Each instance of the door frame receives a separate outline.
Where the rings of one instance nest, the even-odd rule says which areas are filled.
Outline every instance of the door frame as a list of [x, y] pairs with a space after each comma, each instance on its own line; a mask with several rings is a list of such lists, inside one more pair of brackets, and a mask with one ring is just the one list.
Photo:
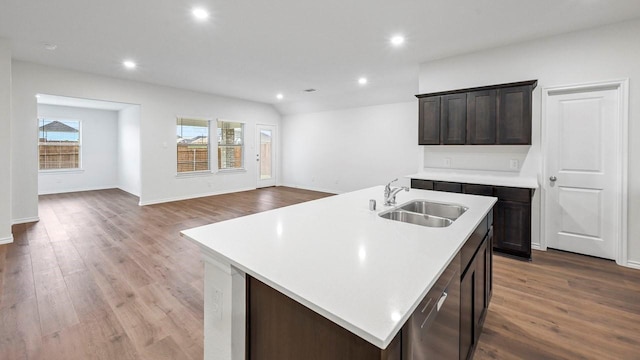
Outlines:
[[279, 148], [278, 146], [279, 142], [278, 127], [276, 124], [256, 124], [255, 131], [256, 136], [255, 143], [255, 151], [258, 155], [260, 151], [260, 127], [269, 127], [273, 129], [272, 140], [272, 171], [273, 185], [262, 185], [261, 187], [259, 176], [260, 178], [260, 170], [256, 164], [256, 169], [257, 173], [255, 178], [256, 180], [256, 188], [266, 187], [273, 186], [278, 186], [278, 157], [277, 157]]
[[616, 90], [618, 100], [618, 132], [616, 136], [616, 193], [621, 195], [616, 200], [616, 256], [615, 260], [618, 265], [630, 267], [638, 267], [628, 262], [628, 137], [629, 105], [629, 78], [624, 79], [568, 85], [546, 87], [542, 89], [541, 129], [542, 161], [541, 195], [540, 220], [541, 225], [540, 234], [540, 244], [541, 250], [547, 250], [547, 226], [546, 222], [547, 191], [548, 186], [547, 159], [549, 155], [549, 146], [547, 133], [549, 129], [547, 114], [549, 97], [558, 94], [583, 91], [598, 90]]

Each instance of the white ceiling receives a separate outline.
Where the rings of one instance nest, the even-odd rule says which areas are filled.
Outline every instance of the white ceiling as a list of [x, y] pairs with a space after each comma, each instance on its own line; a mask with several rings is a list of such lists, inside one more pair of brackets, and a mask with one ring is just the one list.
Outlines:
[[[418, 89], [418, 65], [425, 61], [640, 17], [640, 0], [440, 0], [278, 0], [260, 1], [238, 0], [112, 0], [104, 1], [70, 0], [41, 1], [29, 0], [0, 0], [0, 37], [11, 39], [13, 58], [69, 69], [243, 98], [273, 104], [284, 114], [315, 111], [412, 100]], [[207, 7], [212, 13], [211, 19], [203, 23], [195, 22], [189, 13], [195, 5]], [[391, 48], [388, 38], [397, 33], [405, 34], [407, 41], [402, 48]], [[134, 59], [139, 65], [135, 71], [125, 71], [120, 63], [126, 58]], [[361, 88], [356, 81], [361, 75], [369, 78], [369, 84]], [[44, 43], [59, 45], [55, 51], [45, 50]], [[274, 96], [281, 91], [286, 98], [279, 102]], [[302, 92], [308, 88], [319, 89], [313, 93]]]

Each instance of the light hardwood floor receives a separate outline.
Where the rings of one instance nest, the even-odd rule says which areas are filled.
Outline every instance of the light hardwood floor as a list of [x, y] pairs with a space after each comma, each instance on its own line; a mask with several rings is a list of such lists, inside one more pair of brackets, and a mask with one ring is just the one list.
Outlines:
[[[179, 230], [323, 197], [329, 194], [280, 187], [142, 207], [137, 206], [137, 198], [118, 190], [111, 190], [40, 196], [40, 222], [14, 226], [15, 243], [0, 246], [0, 359], [201, 359], [203, 352], [203, 306], [202, 285], [203, 267], [196, 247], [178, 235]], [[531, 263], [495, 256], [494, 294], [475, 359], [640, 359], [640, 271], [618, 267], [613, 262], [554, 251], [535, 253]]]

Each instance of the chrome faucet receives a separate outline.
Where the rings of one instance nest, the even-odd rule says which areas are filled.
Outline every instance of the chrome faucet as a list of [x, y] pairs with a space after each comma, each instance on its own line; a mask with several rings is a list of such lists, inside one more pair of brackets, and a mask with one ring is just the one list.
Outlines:
[[395, 205], [396, 203], [396, 194], [401, 191], [403, 190], [409, 192], [409, 187], [392, 188], [391, 185], [394, 182], [398, 180], [399, 179], [394, 179], [385, 186], [384, 195], [384, 205], [387, 206]]

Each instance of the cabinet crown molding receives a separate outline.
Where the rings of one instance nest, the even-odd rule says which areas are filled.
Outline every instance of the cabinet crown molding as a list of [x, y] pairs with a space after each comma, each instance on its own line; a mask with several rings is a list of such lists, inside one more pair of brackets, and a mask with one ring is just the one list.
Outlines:
[[533, 91], [537, 85], [537, 78], [536, 80], [532, 80], [517, 82], [508, 83], [493, 85], [477, 87], [436, 92], [414, 95], [418, 98], [421, 98], [435, 96], [454, 94], [479, 91], [491, 90], [509, 87], [526, 86], [531, 86]]

